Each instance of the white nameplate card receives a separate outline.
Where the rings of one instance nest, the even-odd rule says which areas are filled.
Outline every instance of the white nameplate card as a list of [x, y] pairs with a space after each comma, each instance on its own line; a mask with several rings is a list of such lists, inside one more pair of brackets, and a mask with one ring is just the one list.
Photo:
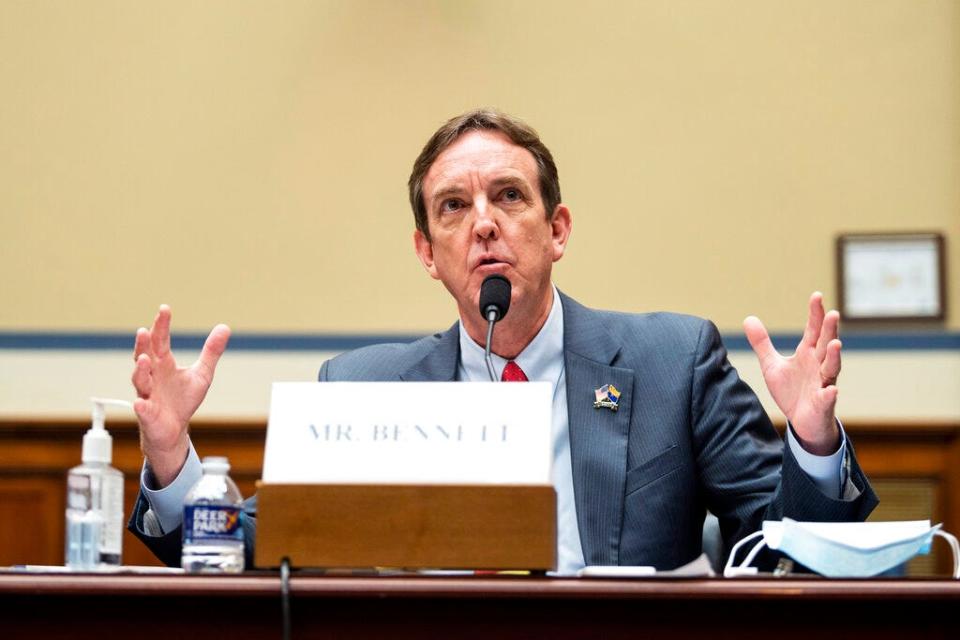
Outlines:
[[431, 382], [298, 382], [273, 384], [262, 479], [268, 483], [377, 484], [500, 484], [551, 485], [552, 448], [551, 421], [553, 388], [548, 382], [507, 383]]

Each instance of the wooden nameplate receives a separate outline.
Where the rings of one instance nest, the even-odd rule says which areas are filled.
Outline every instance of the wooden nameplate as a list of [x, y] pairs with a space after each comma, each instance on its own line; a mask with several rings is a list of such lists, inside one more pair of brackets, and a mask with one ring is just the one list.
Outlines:
[[285, 556], [295, 568], [422, 568], [514, 570], [553, 570], [556, 566], [556, 492], [552, 486], [480, 485], [363, 485], [269, 484], [258, 482], [257, 527], [255, 565], [262, 568], [279, 566]]

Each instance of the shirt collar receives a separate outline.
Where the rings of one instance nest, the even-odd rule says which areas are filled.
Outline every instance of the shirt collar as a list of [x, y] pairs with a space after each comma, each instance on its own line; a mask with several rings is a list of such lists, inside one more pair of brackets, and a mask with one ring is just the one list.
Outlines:
[[[534, 338], [514, 360], [530, 381], [547, 381], [556, 383], [563, 369], [563, 336], [564, 332], [562, 304], [555, 286], [552, 286], [553, 302], [551, 310], [543, 326]], [[459, 326], [460, 360], [458, 368], [459, 378], [465, 381], [489, 381], [489, 376], [486, 369], [484, 348], [473, 340], [464, 329], [461, 322]], [[508, 360], [492, 353], [495, 374], [499, 377]]]

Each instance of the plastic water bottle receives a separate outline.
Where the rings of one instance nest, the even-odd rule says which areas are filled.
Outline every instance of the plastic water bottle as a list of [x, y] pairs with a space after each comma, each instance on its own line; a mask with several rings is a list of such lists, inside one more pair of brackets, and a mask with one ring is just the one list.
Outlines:
[[184, 505], [182, 567], [188, 572], [240, 573], [244, 568], [244, 541], [241, 520], [241, 494], [228, 474], [230, 467], [227, 457], [205, 457], [202, 462], [203, 476], [186, 496]]

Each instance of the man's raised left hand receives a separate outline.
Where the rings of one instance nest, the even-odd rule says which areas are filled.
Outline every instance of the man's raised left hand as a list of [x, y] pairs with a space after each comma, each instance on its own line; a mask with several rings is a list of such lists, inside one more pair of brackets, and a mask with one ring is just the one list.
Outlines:
[[785, 358], [776, 351], [762, 322], [755, 316], [746, 317], [743, 324], [746, 335], [759, 360], [763, 377], [773, 399], [790, 422], [799, 441], [805, 450], [816, 455], [830, 455], [839, 448], [840, 434], [835, 418], [835, 407], [838, 393], [837, 380], [841, 367], [841, 343], [838, 338], [839, 314], [835, 309], [825, 314], [821, 293], [815, 292], [810, 296], [808, 318], [803, 336], [793, 355]]

